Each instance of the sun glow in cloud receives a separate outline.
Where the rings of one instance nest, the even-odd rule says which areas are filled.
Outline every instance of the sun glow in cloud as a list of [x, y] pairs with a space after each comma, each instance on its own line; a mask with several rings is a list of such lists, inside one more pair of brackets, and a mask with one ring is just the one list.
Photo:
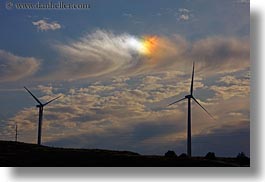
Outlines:
[[153, 36], [149, 37], [145, 37], [143, 41], [143, 46], [144, 44], [142, 52], [147, 55], [151, 55], [156, 49], [158, 45], [158, 38], [156, 36]]
[[129, 47], [133, 49], [141, 54], [146, 55], [150, 55], [155, 51], [158, 46], [158, 37], [154, 36], [146, 36], [141, 39], [134, 37], [129, 38], [127, 44], [128, 42]]

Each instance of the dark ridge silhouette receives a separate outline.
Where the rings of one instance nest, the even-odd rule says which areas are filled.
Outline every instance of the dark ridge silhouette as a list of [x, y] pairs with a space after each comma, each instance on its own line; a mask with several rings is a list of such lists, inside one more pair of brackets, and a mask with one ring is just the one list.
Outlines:
[[169, 149], [169, 151], [165, 153], [165, 157], [177, 157], [176, 153], [174, 151], [170, 151]]
[[140, 154], [128, 151], [117, 151], [94, 149], [72, 149], [49, 147], [40, 145], [17, 142], [5, 141], [0, 141], [0, 166], [7, 167], [36, 167], [40, 166], [45, 167], [249, 167], [249, 160], [239, 160], [236, 158], [220, 158], [218, 157], [214, 160], [209, 160], [202, 157], [186, 157], [181, 156], [179, 157], [170, 157], [151, 155], [140, 155]]
[[208, 152], [205, 157], [207, 159], [216, 159], [216, 157], [214, 152]]
[[187, 154], [183, 153], [178, 157], [184, 159], [188, 158]]

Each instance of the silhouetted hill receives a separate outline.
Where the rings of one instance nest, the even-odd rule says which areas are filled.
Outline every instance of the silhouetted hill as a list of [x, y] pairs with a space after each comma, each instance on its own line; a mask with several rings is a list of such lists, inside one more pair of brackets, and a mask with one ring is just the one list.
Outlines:
[[12, 167], [19, 166], [27, 166], [31, 167], [36, 166], [52, 166], [56, 167], [79, 166], [89, 166], [93, 167], [100, 166], [113, 166], [120, 167], [118, 166], [131, 167], [129, 166], [135, 167], [139, 166], [146, 167], [167, 166], [186, 167], [192, 166], [197, 167], [213, 167], [211, 166], [222, 167], [228, 166], [232, 167], [249, 166], [249, 161], [240, 161], [235, 158], [217, 158], [213, 160], [206, 159], [202, 157], [183, 158], [177, 157], [170, 157], [145, 155], [141, 155], [133, 152], [125, 151], [113, 151], [109, 150], [89, 149], [75, 149], [57, 148], [44, 146], [40, 146], [33, 144], [29, 144], [17, 142], [5, 141], [0, 141], [0, 166], [8, 166]]

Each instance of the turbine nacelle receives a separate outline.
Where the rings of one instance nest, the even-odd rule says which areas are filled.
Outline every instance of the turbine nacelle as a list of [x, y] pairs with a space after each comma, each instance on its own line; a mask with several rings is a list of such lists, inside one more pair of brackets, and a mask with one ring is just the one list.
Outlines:
[[191, 95], [187, 95], [184, 97], [188, 99], [189, 98], [193, 98], [193, 96]]

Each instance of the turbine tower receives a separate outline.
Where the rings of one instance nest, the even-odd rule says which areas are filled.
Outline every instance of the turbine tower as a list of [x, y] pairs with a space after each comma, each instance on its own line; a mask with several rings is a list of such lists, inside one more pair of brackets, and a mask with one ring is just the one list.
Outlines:
[[190, 94], [185, 96], [185, 97], [170, 104], [167, 106], [170, 106], [179, 102], [183, 100], [188, 99], [188, 105], [187, 122], [187, 154], [190, 158], [192, 154], [191, 145], [191, 100], [194, 100], [209, 116], [214, 119], [214, 117], [199, 103], [193, 95], [193, 91], [194, 75], [195, 63], [193, 62], [192, 76], [190, 90]]
[[42, 127], [43, 111], [44, 107], [47, 105], [60, 97], [62, 96], [59, 96], [49, 101], [44, 104], [42, 104], [42, 103], [38, 98], [34, 96], [32, 92], [31, 92], [25, 87], [24, 87], [35, 100], [37, 101], [38, 105], [35, 106], [38, 108], [39, 108], [39, 115], [38, 130], [38, 135], [37, 144], [40, 145], [41, 145], [41, 137]]
[[18, 127], [16, 122], [15, 129], [15, 142], [19, 141], [17, 140], [18, 138]]

